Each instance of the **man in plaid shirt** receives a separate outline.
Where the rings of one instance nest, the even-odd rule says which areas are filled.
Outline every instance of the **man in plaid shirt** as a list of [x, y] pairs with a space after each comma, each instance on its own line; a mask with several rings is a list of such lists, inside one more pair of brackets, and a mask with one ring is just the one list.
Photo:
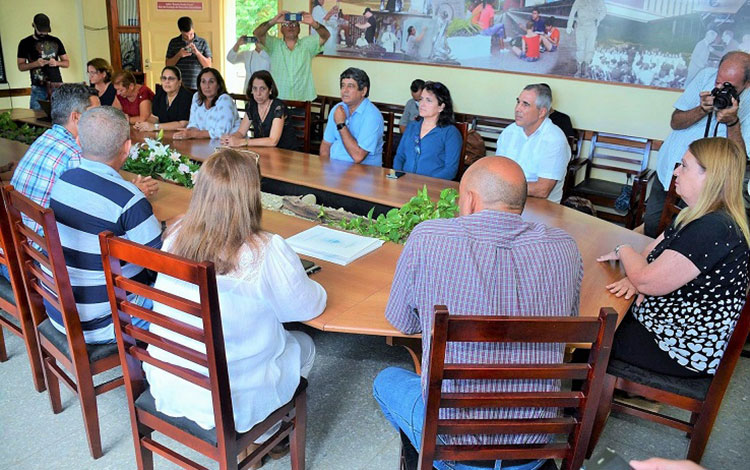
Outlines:
[[[521, 166], [506, 157], [485, 157], [471, 166], [460, 181], [459, 196], [460, 218], [423, 221], [412, 232], [399, 259], [385, 315], [392, 325], [406, 333], [422, 332], [422, 377], [410, 371], [393, 367], [384, 370], [374, 379], [374, 395], [388, 420], [407, 437], [415, 449], [420, 447], [427, 392], [427, 376], [434, 304], [445, 304], [452, 315], [578, 316], [580, 286], [583, 275], [581, 255], [573, 238], [562, 230], [524, 221], [521, 217], [527, 194], [527, 185]], [[446, 348], [446, 362], [469, 363], [559, 363], [563, 361], [564, 345], [543, 343], [535, 344], [501, 343], [449, 343]], [[503, 391], [510, 392], [548, 391], [559, 390], [560, 384], [555, 380], [458, 381], [446, 380], [442, 390], [453, 392]], [[482, 419], [547, 418], [556, 416], [556, 409], [440, 409], [440, 417], [446, 419]], [[544, 443], [546, 435], [524, 434], [520, 435], [472, 435], [451, 438], [450, 444], [505, 444]], [[543, 465], [544, 461], [497, 462], [488, 468], [533, 470]], [[435, 468], [457, 470], [486, 468], [475, 464], [435, 461]]]

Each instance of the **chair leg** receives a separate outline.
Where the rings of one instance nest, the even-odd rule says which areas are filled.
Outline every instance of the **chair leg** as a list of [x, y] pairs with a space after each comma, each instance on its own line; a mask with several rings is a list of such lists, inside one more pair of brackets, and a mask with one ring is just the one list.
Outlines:
[[6, 347], [5, 345], [3, 329], [4, 328], [0, 327], [0, 362], [6, 362], [8, 359]]
[[[718, 411], [719, 405], [707, 409], [704, 403], [704, 410], [699, 412], [691, 434], [688, 448], [687, 459], [697, 463], [700, 463], [712, 430]], [[720, 405], [721, 400], [718, 401]]]
[[292, 470], [305, 470], [305, 464], [306, 427], [307, 413], [307, 402], [306, 391], [299, 394], [295, 400], [295, 419], [294, 428], [290, 437], [290, 453]]
[[51, 356], [43, 359], [45, 363], [43, 369], [46, 388], [48, 390], [51, 407], [54, 414], [59, 414], [62, 410], [59, 379], [52, 370], [52, 365], [56, 364], [56, 362]]
[[602, 432], [606, 424], [607, 419], [610, 414], [616, 380], [617, 377], [607, 374], [605, 376], [599, 403], [595, 417], [588, 448], [586, 454], [586, 459], [590, 458], [594, 450]]
[[153, 470], [153, 452], [144, 446], [141, 441], [142, 438], [150, 438], [152, 433], [151, 430], [139, 429], [139, 425], [133, 421], [132, 414], [131, 416], [131, 424], [134, 441], [135, 453], [136, 461], [138, 470]]
[[[691, 413], [690, 422], [689, 420], [690, 425], [694, 427], [701, 413], [697, 412], [693, 412]], [[688, 431], [687, 433], [686, 431], [686, 436], [688, 439], [692, 439], [691, 438], [692, 431]]]
[[89, 447], [92, 458], [97, 459], [103, 455], [102, 452], [101, 439], [96, 396], [93, 384], [93, 378], [89, 377], [87, 378], [77, 377], [77, 383], [79, 399], [86, 433]]

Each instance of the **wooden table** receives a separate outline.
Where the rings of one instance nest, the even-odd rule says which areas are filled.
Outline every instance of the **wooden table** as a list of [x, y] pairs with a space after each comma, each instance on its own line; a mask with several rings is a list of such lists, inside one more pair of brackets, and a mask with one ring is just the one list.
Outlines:
[[[314, 327], [327, 331], [365, 334], [391, 337], [405, 336], [390, 325], [383, 315], [401, 246], [386, 242], [381, 248], [345, 267], [321, 261], [322, 270], [314, 276], [328, 291], [328, 305], [323, 315], [307, 323]], [[410, 174], [396, 180], [384, 178], [386, 170], [376, 167], [323, 160], [316, 156], [278, 149], [252, 148], [261, 155], [261, 170], [264, 177], [320, 189], [396, 208], [406, 202], [425, 184], [434, 199], [444, 187], [456, 188], [458, 183]], [[584, 262], [584, 276], [581, 289], [580, 315], [597, 316], [600, 307], [610, 306], [623, 316], [631, 302], [610, 295], [604, 286], [624, 276], [620, 266], [614, 263], [597, 263], [596, 256], [611, 250], [617, 243], [628, 243], [641, 251], [651, 239], [613, 224], [545, 200], [530, 198], [522, 218], [565, 229], [576, 241]], [[185, 212], [189, 202], [190, 190], [168, 183], [161, 183], [159, 193], [150, 199], [158, 219], [164, 220]], [[315, 223], [264, 210], [263, 229], [287, 237], [313, 226]], [[216, 140], [175, 141], [175, 148], [197, 160], [204, 159], [214, 151]], [[37, 114], [30, 110], [13, 110], [14, 115], [32, 124]], [[135, 141], [156, 133], [141, 133], [134, 131], [132, 135]], [[12, 154], [19, 149], [15, 142], [14, 147], [0, 151]], [[165, 142], [172, 140], [167, 134]]]

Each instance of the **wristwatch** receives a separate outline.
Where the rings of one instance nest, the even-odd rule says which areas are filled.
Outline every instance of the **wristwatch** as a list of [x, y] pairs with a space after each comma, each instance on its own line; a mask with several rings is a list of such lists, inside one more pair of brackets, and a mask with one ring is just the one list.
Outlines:
[[344, 122], [336, 124], [337, 131], [338, 129], [339, 131], [345, 127], [346, 127], [346, 123]]
[[619, 257], [619, 253], [621, 248], [623, 245], [624, 244], [618, 244], [614, 249], [614, 251], [615, 255]]

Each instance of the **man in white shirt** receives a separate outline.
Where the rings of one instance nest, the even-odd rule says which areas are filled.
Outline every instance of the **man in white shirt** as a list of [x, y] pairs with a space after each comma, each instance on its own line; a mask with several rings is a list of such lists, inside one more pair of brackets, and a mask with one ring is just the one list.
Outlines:
[[[255, 38], [245, 35], [239, 37], [236, 43], [229, 51], [226, 58], [229, 63], [236, 64], [244, 64], [246, 73], [243, 92], [247, 92], [250, 78], [256, 71], [263, 70], [271, 71], [271, 62], [268, 53], [257, 43]], [[251, 44], [255, 41], [255, 47], [247, 48], [240, 50], [240, 47], [247, 44]]]
[[562, 130], [551, 122], [548, 115], [552, 105], [552, 97], [548, 86], [541, 84], [532, 84], [526, 86], [517, 99], [515, 110], [515, 122], [504, 129], [497, 142], [497, 155], [507, 157], [517, 162], [523, 170], [528, 183], [528, 196], [546, 198], [553, 202], [560, 203], [562, 196], [562, 192], [567, 166], [571, 156], [570, 147]]

